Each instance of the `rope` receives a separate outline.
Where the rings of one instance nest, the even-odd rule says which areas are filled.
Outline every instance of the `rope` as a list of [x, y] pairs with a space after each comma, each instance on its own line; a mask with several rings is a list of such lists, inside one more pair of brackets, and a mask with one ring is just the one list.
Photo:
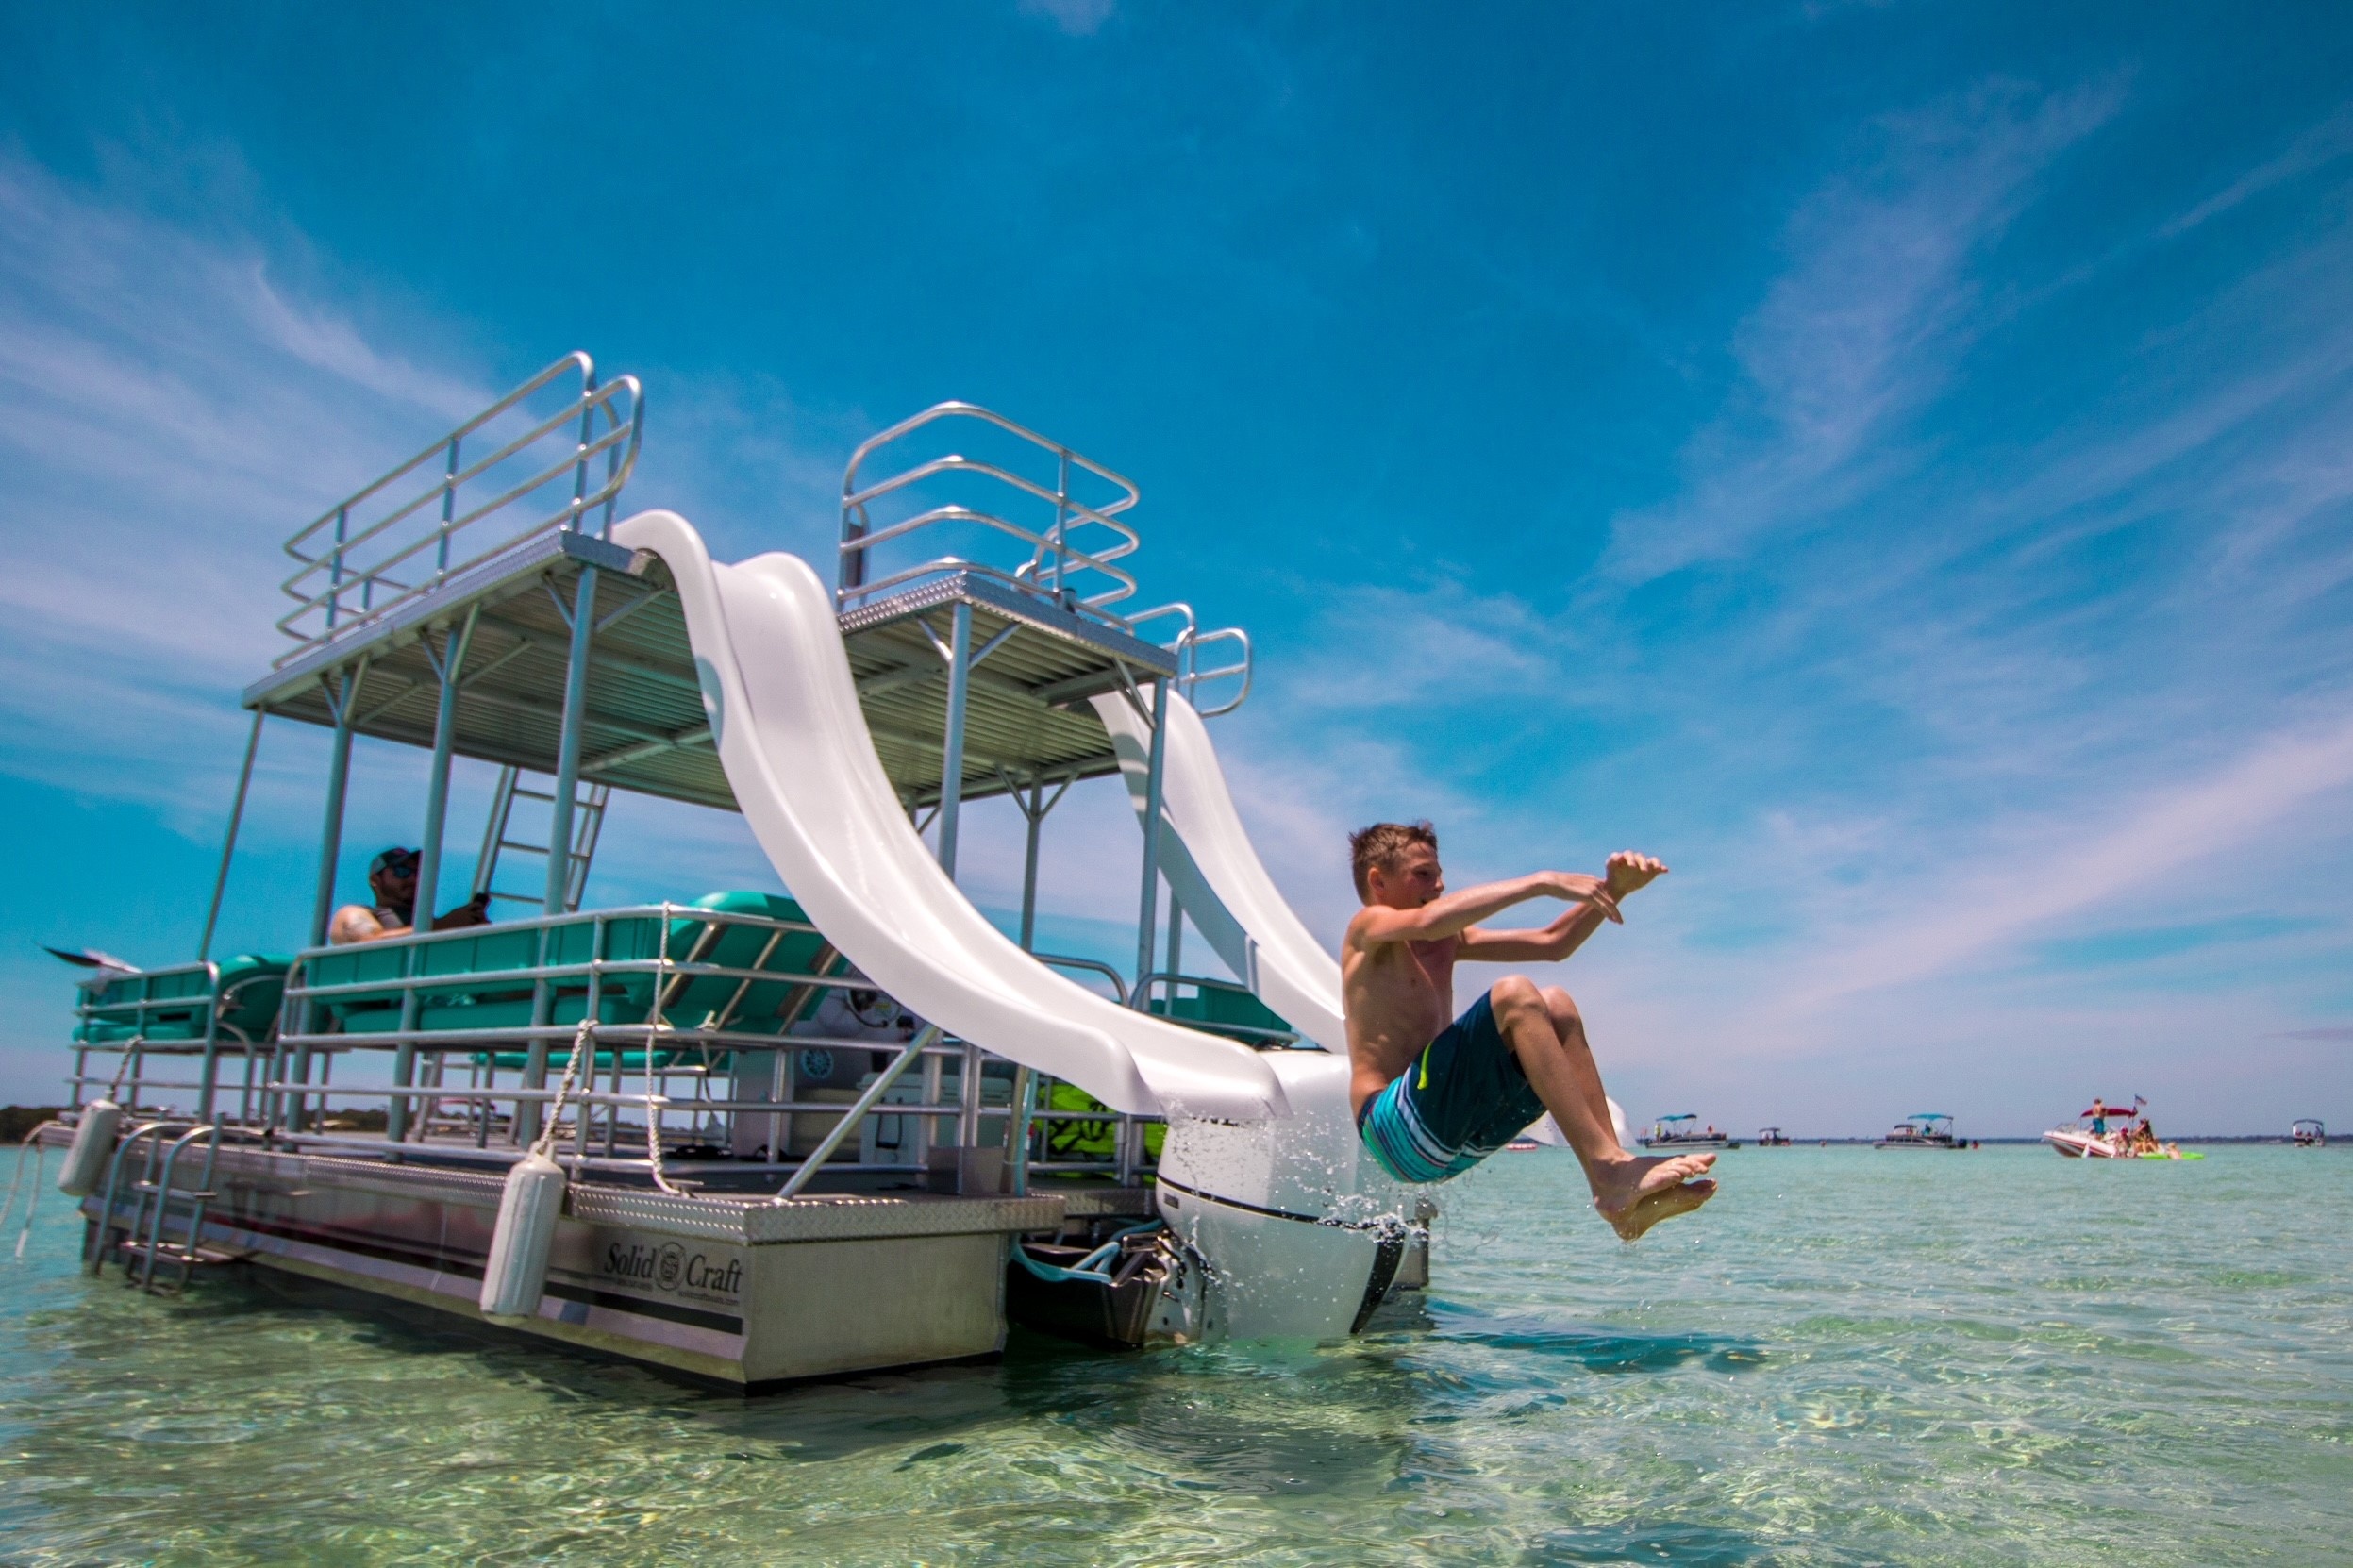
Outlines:
[[14, 1174], [6, 1202], [0, 1205], [0, 1230], [4, 1230], [9, 1215], [13, 1209], [22, 1182], [25, 1155], [27, 1149], [36, 1149], [34, 1186], [27, 1203], [25, 1216], [14, 1248], [13, 1257], [20, 1263], [24, 1258], [37, 1211], [42, 1176], [45, 1167], [46, 1146], [36, 1143], [41, 1132], [49, 1126], [58, 1125], [58, 1118], [51, 1118], [35, 1126], [21, 1142]]
[[671, 1195], [688, 1196], [685, 1191], [672, 1184], [666, 1177], [658, 1122], [658, 1108], [666, 1106], [670, 1103], [667, 1097], [653, 1093], [650, 1087], [652, 1073], [649, 1051], [649, 1089], [645, 1097], [646, 1112], [646, 1136], [651, 1175], [658, 1190]]
[[573, 1047], [559, 1082], [540, 1136], [530, 1151], [534, 1156], [550, 1157], [566, 1100], [573, 1089], [584, 1051], [594, 1033], [593, 1017], [584, 1017], [576, 1032]]

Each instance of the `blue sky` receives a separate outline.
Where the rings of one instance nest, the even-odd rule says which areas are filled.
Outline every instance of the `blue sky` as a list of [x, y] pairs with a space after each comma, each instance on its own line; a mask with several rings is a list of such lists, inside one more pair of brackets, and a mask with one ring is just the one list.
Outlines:
[[[2304, 1113], [2353, 1123], [2353, 22], [2323, 7], [1228, 8], [1057, 2], [767, 11], [8, 8], [0, 17], [0, 808], [14, 893], [0, 910], [0, 1096], [51, 1098], [71, 990], [36, 942], [92, 942], [155, 963], [191, 954], [243, 732], [233, 696], [270, 659], [279, 542], [320, 509], [566, 349], [646, 379], [649, 434], [632, 501], [683, 509], [726, 555], [829, 549], [842, 459], [863, 434], [944, 396], [976, 399], [1071, 442], [1141, 481], [1146, 597], [1186, 596], [1259, 641], [1259, 694], [1215, 730], [1266, 859], [1320, 931], [1346, 918], [1342, 832], [1378, 815], [1437, 818], [1456, 883], [1642, 846], [1677, 870], [1568, 967], [1618, 1094], [1637, 1116], [1692, 1109], [1732, 1126], [1861, 1132], [1933, 1103], [1982, 1133], [2034, 1131], [2097, 1092], [2147, 1093], [2165, 1126], [2269, 1131]], [[225, 926], [232, 946], [286, 947], [303, 923], [325, 745], [290, 727], [270, 732]], [[738, 822], [633, 802], [617, 810], [593, 897], [681, 896], [765, 878]], [[1137, 835], [1106, 784], [1074, 795], [1048, 839], [1055, 941], [1120, 951]], [[414, 840], [419, 759], [361, 746], [350, 842]], [[1010, 809], [981, 809], [964, 855], [984, 906], [1014, 897], [1019, 837]], [[474, 830], [487, 779], [462, 769], [456, 842]]]

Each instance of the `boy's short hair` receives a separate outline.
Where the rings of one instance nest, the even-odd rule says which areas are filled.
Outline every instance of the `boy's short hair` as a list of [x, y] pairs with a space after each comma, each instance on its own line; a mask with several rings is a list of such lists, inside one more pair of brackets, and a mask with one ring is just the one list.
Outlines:
[[1377, 823], [1350, 834], [1352, 875], [1360, 900], [1370, 902], [1369, 870], [1377, 865], [1385, 871], [1397, 871], [1407, 848], [1416, 844], [1427, 845], [1434, 855], [1438, 850], [1438, 840], [1431, 823], [1425, 820], [1408, 824]]

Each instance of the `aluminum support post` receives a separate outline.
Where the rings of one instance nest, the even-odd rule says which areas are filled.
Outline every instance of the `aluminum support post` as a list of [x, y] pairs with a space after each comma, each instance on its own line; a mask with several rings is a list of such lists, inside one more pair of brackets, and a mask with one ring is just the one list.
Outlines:
[[219, 867], [196, 956], [199, 961], [207, 959], [223, 903], [226, 882], [246, 801], [262, 726], [267, 710], [257, 708], [243, 757]]
[[1027, 1196], [1029, 1188], [1029, 1137], [1033, 1120], [1037, 1075], [1026, 1066], [1017, 1066], [1009, 1118], [1007, 1159], [1010, 1174], [1010, 1190], [1013, 1196]]
[[214, 1006], [210, 1008], [204, 1039], [204, 1052], [201, 1059], [197, 1121], [207, 1124], [212, 1123], [216, 1093], [219, 1041], [219, 972], [215, 967], [211, 973]]
[[543, 914], [568, 913], [575, 797], [577, 785], [590, 645], [594, 626], [594, 610], [599, 573], [593, 566], [580, 571], [572, 609], [572, 630], [551, 818]]
[[938, 811], [938, 860], [952, 881], [956, 874], [960, 797], [964, 759], [964, 735], [969, 684], [971, 606], [960, 599], [952, 609], [952, 630], [948, 651], [949, 677], [943, 752], [941, 794]]
[[442, 652], [436, 664], [441, 678], [433, 751], [428, 776], [426, 809], [421, 843], [417, 889], [417, 929], [430, 930], [439, 892], [439, 875], [442, 855], [459, 676], [478, 616], [478, 606], [469, 611], [461, 626], [445, 631]]
[[1019, 944], [1026, 951], [1033, 951], [1039, 860], [1043, 812], [1040, 809], [1043, 793], [1043, 783], [1032, 785], [1031, 797], [1023, 807], [1026, 823], [1025, 865], [1019, 927]]
[[1155, 682], [1152, 708], [1152, 735], [1148, 755], [1137, 970], [1130, 1004], [1140, 1010], [1149, 1010], [1146, 979], [1154, 968], [1159, 885], [1159, 859], [1163, 805], [1166, 717], [1170, 681], [1163, 679]]
[[[459, 627], [446, 629], [442, 653], [435, 662], [441, 682], [412, 925], [419, 933], [432, 930], [438, 895], [438, 876], [442, 852], [459, 677], [478, 615], [477, 606]], [[403, 992], [400, 1043], [395, 1047], [392, 1076], [395, 1088], [409, 1088], [415, 1076], [416, 1044], [411, 1037], [419, 1022], [420, 995], [412, 986]], [[411, 1105], [409, 1096], [394, 1095], [388, 1105], [387, 1141], [406, 1142]], [[413, 944], [404, 950], [404, 975], [413, 977], [421, 957]], [[429, 660], [433, 659], [428, 631], [425, 647]]]
[[345, 675], [340, 700], [335, 706], [336, 726], [332, 745], [317, 886], [309, 932], [309, 946], [325, 945], [333, 910], [353, 734], [352, 726], [359, 690], [365, 670], [363, 666]]
[[[543, 914], [569, 913], [574, 808], [583, 727], [588, 658], [593, 628], [598, 573], [594, 567], [581, 569], [571, 609], [571, 639], [547, 848], [547, 875], [543, 892]], [[549, 1054], [548, 1037], [535, 1034], [527, 1045], [521, 1087], [544, 1090]], [[517, 1101], [513, 1120], [516, 1146], [526, 1147], [538, 1137], [544, 1102]], [[554, 992], [549, 980], [535, 981], [531, 1023], [542, 1027], [551, 1022]], [[534, 962], [545, 965], [552, 938], [551, 927], [540, 928]], [[665, 957], [667, 921], [663, 922]]]
[[1034, 930], [1037, 901], [1037, 885], [1043, 824], [1070, 788], [1076, 776], [1065, 776], [1050, 797], [1045, 794], [1043, 779], [1033, 779], [1026, 796], [1011, 776], [1001, 774], [1017, 807], [1023, 812], [1026, 825], [1023, 897], [1019, 929], [1019, 944], [1026, 951], [1034, 951]]

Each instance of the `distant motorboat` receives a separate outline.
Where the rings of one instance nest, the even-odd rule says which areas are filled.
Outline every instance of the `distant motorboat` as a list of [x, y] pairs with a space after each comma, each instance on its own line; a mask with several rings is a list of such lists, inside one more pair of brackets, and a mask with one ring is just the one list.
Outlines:
[[1881, 1149], [1964, 1150], [1973, 1146], [1968, 1141], [1960, 1139], [1952, 1131], [1952, 1117], [1944, 1113], [1916, 1113], [1894, 1125], [1889, 1133], [1874, 1142], [1874, 1147]]
[[1695, 1113], [1680, 1113], [1659, 1118], [1648, 1134], [1638, 1140], [1644, 1147], [1655, 1150], [1663, 1149], [1675, 1151], [1719, 1150], [1738, 1147], [1737, 1143], [1710, 1124], [1703, 1128]]
[[1759, 1147], [1785, 1147], [1792, 1146], [1792, 1141], [1779, 1126], [1767, 1126], [1760, 1129], [1757, 1141]]
[[2292, 1123], [2291, 1139], [2293, 1145], [2301, 1148], [2326, 1147], [2328, 1139], [2325, 1124], [2317, 1118], [2304, 1118]]
[[[2083, 1120], [2046, 1131], [2042, 1139], [2063, 1157], [2080, 1159], [2203, 1160], [2203, 1153], [2182, 1151], [2178, 1144], [2158, 1143], [2145, 1115], [2146, 1100], [2134, 1095], [2128, 1109], [2122, 1103], [2111, 1107], [2098, 1097], [2079, 1117]], [[2107, 1125], [2111, 1118], [2119, 1124], [2112, 1129]]]

